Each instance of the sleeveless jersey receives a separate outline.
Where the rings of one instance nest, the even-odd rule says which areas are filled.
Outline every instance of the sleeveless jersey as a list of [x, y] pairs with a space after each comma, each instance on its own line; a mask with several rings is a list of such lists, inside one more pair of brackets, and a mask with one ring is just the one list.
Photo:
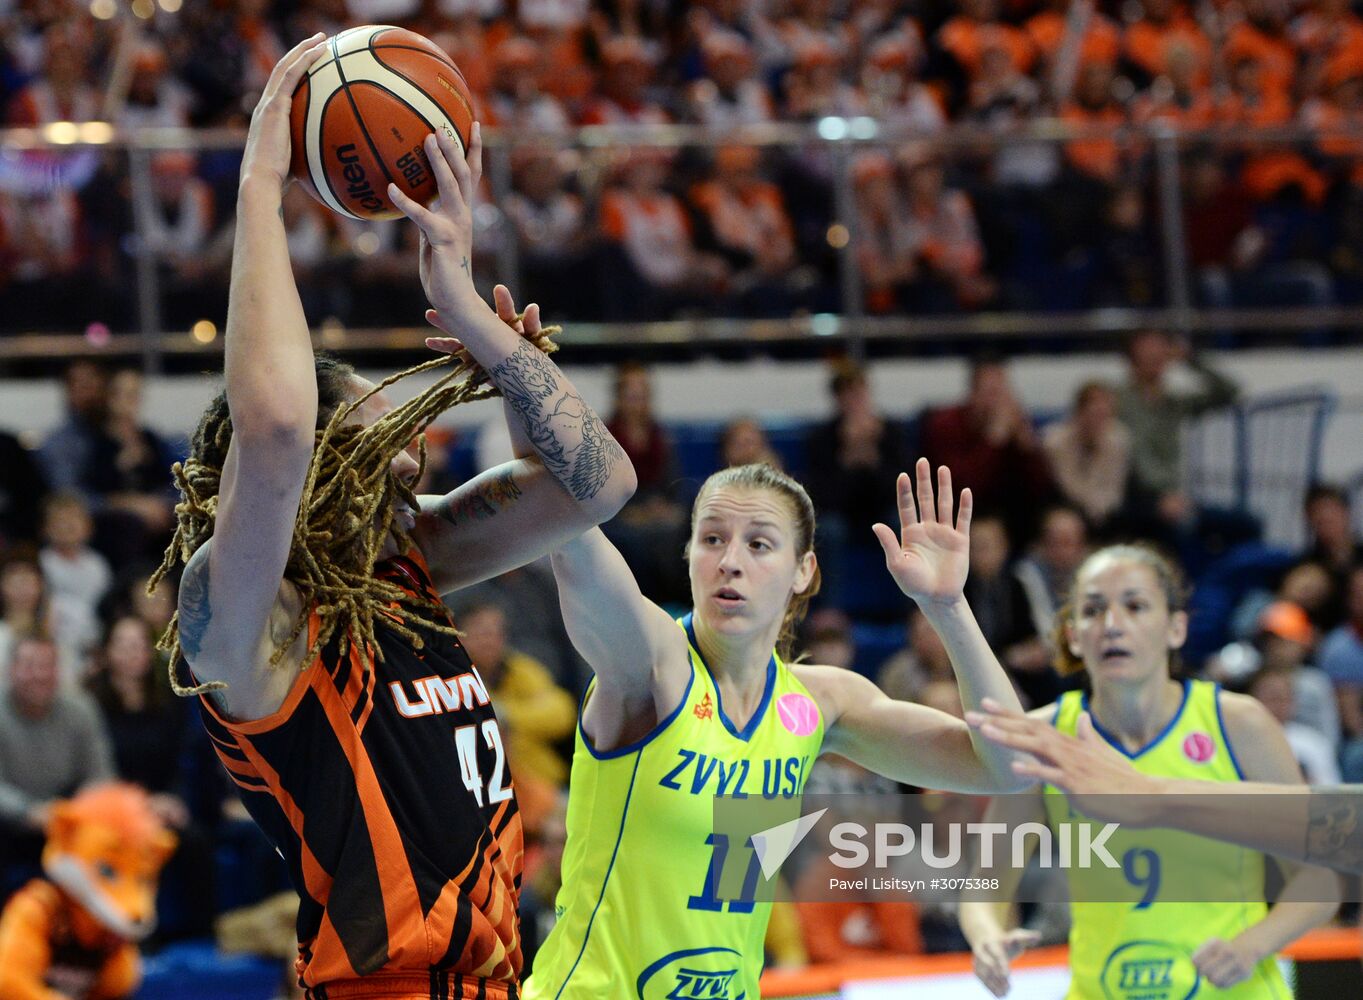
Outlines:
[[[1211, 937], [1229, 940], [1264, 917], [1264, 859], [1258, 852], [1178, 831], [1117, 829], [1105, 843], [1120, 871], [1099, 866], [1067, 869], [1071, 889], [1070, 1000], [1182, 1000], [1194, 996], [1242, 1000], [1292, 997], [1273, 956], [1262, 960], [1248, 980], [1222, 991], [1201, 978], [1190, 957]], [[1127, 757], [1139, 772], [1179, 778], [1223, 782], [1244, 781], [1220, 715], [1219, 686], [1203, 680], [1184, 681], [1183, 703], [1165, 730], [1142, 750], [1130, 754], [1094, 721], [1095, 729]], [[1075, 734], [1079, 713], [1088, 710], [1087, 694], [1070, 690], [1059, 699], [1054, 724], [1062, 733]], [[1043, 796], [1050, 825], [1066, 822], [1077, 828], [1083, 821], [1057, 789], [1048, 785]], [[1198, 898], [1198, 885], [1208, 886], [1208, 901], [1186, 902]], [[1093, 898], [1123, 902], [1085, 902], [1084, 895]]]
[[[301, 901], [297, 922], [300, 981], [309, 988], [358, 977], [429, 977], [431, 996], [514, 997], [521, 961], [518, 906], [522, 867], [522, 827], [498, 726], [483, 680], [456, 638], [413, 625], [425, 644], [420, 650], [389, 627], [397, 612], [375, 615], [375, 636], [383, 658], [365, 656], [355, 645], [343, 658], [334, 639], [299, 676], [277, 712], [260, 720], [236, 723], [220, 715], [207, 695], [200, 699], [201, 716], [218, 754], [250, 812], [284, 858]], [[375, 573], [408, 591], [439, 599], [419, 551], [377, 566]], [[309, 622], [309, 640], [318, 634], [315, 611]]]
[[[798, 797], [823, 741], [824, 721], [807, 689], [774, 653], [769, 660], [763, 696], [753, 717], [741, 729], [730, 722], [687, 615], [681, 622], [689, 638], [691, 678], [678, 706], [639, 742], [606, 752], [594, 750], [579, 724], [571, 776], [562, 887], [555, 902], [558, 920], [538, 954], [523, 993], [527, 1000], [695, 997], [710, 1000], [756, 1000], [771, 902], [718, 897], [717, 887], [730, 847], [726, 837], [714, 837], [714, 796]], [[734, 854], [753, 855], [751, 847], [734, 845]]]

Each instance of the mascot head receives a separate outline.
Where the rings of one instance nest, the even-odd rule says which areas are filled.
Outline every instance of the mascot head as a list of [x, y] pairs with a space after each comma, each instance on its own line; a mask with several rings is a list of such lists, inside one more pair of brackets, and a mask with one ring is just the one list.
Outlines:
[[152, 811], [148, 795], [137, 786], [115, 783], [93, 786], [54, 807], [47, 828], [47, 840], [42, 859], [45, 873], [109, 933], [130, 942], [146, 937], [155, 927], [155, 897], [159, 872], [175, 848], [176, 840]]

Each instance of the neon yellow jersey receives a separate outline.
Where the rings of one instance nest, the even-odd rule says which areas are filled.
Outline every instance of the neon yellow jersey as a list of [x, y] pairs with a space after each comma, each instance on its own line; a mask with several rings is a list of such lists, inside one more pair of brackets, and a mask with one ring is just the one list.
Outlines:
[[[1070, 1000], [1185, 1000], [1189, 998], [1288, 998], [1292, 995], [1273, 957], [1262, 960], [1248, 980], [1222, 991], [1200, 977], [1190, 956], [1213, 936], [1229, 940], [1264, 917], [1264, 859], [1258, 852], [1185, 833], [1168, 830], [1116, 830], [1105, 845], [1122, 870], [1067, 869], [1072, 895], [1072, 926], [1069, 939], [1071, 973]], [[1129, 753], [1094, 721], [1095, 729], [1129, 758], [1138, 772], [1227, 783], [1244, 780], [1221, 719], [1218, 684], [1185, 680], [1182, 705], [1164, 731], [1142, 750]], [[1059, 699], [1054, 725], [1062, 732], [1074, 734], [1080, 712], [1088, 710], [1086, 693], [1071, 690]], [[1080, 822], [1063, 795], [1048, 785], [1044, 799], [1050, 824]], [[1198, 885], [1207, 885], [1209, 902], [1160, 901], [1170, 893], [1180, 900], [1198, 899]], [[1083, 894], [1125, 902], [1083, 902]]]
[[604, 753], [592, 749], [579, 723], [571, 775], [561, 887], [556, 900], [557, 922], [537, 955], [522, 994], [527, 1000], [577, 1000], [602, 998], [756, 1000], [771, 903], [752, 899], [760, 871], [753, 851], [740, 898], [721, 899], [717, 889], [730, 846], [725, 835], [714, 835], [714, 796], [799, 797], [824, 736], [824, 721], [809, 691], [774, 653], [769, 661], [763, 697], [754, 715], [740, 731], [726, 717], [717, 686], [700, 654], [689, 615], [680, 621], [688, 636], [692, 676], [679, 705], [640, 742]]

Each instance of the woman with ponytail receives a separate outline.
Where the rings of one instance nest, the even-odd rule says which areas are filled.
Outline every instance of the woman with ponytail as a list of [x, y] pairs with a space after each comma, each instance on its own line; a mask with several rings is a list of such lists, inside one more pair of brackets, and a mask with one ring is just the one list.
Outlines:
[[[751, 849], [714, 831], [714, 797], [798, 799], [813, 761], [822, 752], [837, 753], [903, 784], [982, 793], [1021, 787], [1007, 755], [994, 752], [960, 720], [935, 709], [890, 699], [867, 679], [846, 669], [789, 661], [796, 629], [819, 585], [813, 505], [802, 485], [767, 464], [726, 468], [705, 481], [693, 506], [687, 552], [693, 611], [676, 621], [643, 595], [619, 552], [595, 528], [557, 550], [551, 557], [568, 634], [596, 674], [584, 698], [572, 768], [558, 921], [539, 952], [524, 994], [527, 1000], [613, 996], [758, 996], [764, 936], [772, 904], [757, 899], [755, 867], [738, 898], [723, 898], [718, 887], [727, 855], [748, 862]], [[919, 460], [916, 497], [907, 473], [897, 479], [900, 532], [875, 524], [894, 581], [924, 612], [947, 646], [967, 708], [987, 697], [1018, 706], [1017, 697], [964, 602], [972, 497], [964, 490], [956, 514], [949, 470], [940, 468], [935, 492], [930, 464]]]
[[[1071, 903], [1069, 998], [1159, 996], [1236, 998], [1242, 1000], [1291, 997], [1274, 957], [1287, 943], [1333, 916], [1340, 888], [1328, 871], [1289, 866], [1277, 904], [1266, 905], [1262, 854], [1173, 831], [1121, 828], [1103, 838], [1107, 851], [1121, 866], [1109, 874], [1096, 862], [1090, 870], [1067, 866]], [[1097, 550], [1080, 565], [1056, 624], [1057, 669], [1064, 675], [1084, 674], [1082, 687], [1031, 714], [1072, 737], [1086, 715], [1093, 730], [1142, 774], [1181, 779], [1181, 791], [1197, 783], [1277, 782], [1300, 785], [1302, 777], [1280, 726], [1260, 703], [1247, 696], [1225, 693], [1210, 681], [1182, 678], [1177, 654], [1187, 635], [1187, 588], [1176, 565], [1145, 544], [1122, 544]], [[1008, 994], [1010, 960], [1039, 939], [1033, 931], [1007, 928], [1005, 918], [1021, 873], [1022, 859], [1014, 858], [980, 874], [999, 877], [999, 898], [961, 902], [961, 927], [973, 949], [975, 973], [996, 997]], [[1085, 820], [1050, 786], [994, 800], [985, 822], [1067, 824]], [[1113, 796], [1130, 795], [1137, 781], [1110, 787]]]

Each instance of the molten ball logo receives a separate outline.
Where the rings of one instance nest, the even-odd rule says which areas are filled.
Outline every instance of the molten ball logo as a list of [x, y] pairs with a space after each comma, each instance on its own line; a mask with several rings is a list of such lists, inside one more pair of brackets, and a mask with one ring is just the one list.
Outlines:
[[1204, 764], [1210, 761], [1215, 753], [1215, 743], [1207, 733], [1201, 732], [1193, 732], [1186, 737], [1182, 747], [1184, 756], [1193, 763]]
[[802, 737], [812, 734], [818, 726], [819, 718], [819, 711], [813, 700], [804, 694], [788, 693], [778, 699], [776, 705], [779, 718], [784, 727], [793, 735]]

